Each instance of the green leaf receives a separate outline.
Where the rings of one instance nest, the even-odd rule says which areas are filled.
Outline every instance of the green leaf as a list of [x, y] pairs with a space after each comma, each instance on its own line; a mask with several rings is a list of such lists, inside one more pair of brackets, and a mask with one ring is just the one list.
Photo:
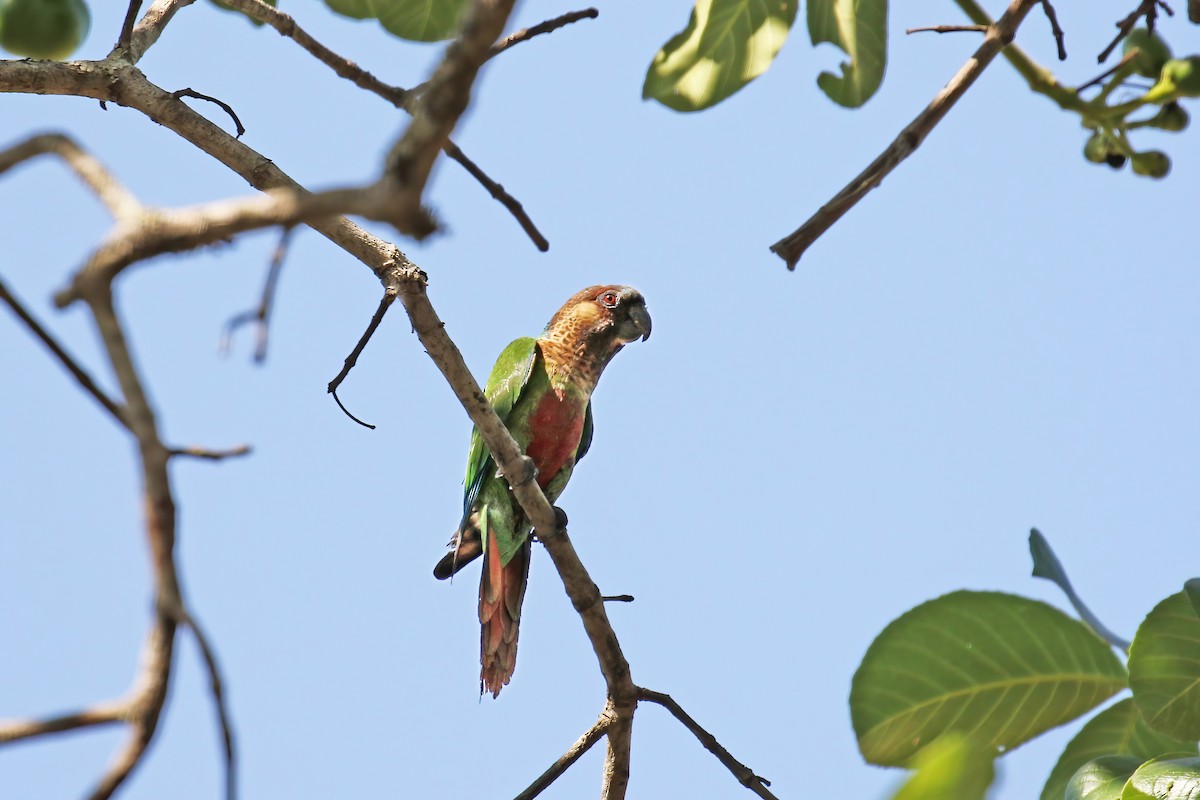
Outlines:
[[1196, 613], [1200, 617], [1200, 578], [1195, 578], [1185, 581], [1184, 592]]
[[913, 759], [914, 773], [893, 796], [893, 800], [982, 800], [994, 777], [994, 765], [991, 757], [962, 737], [950, 735], [940, 738], [921, 750]]
[[903, 765], [916, 751], [942, 734], [953, 731], [965, 734], [984, 747], [1010, 749], [1047, 730], [1075, 718], [1125, 687], [1125, 670], [1110, 648], [1087, 627], [1047, 604], [1004, 593], [958, 591], [917, 606], [888, 625], [870, 646], [852, 681], [850, 700], [852, 720], [862, 754], [870, 764]]
[[1141, 765], [1128, 781], [1121, 795], [1121, 800], [1197, 800], [1200, 796], [1200, 757], [1156, 759]]
[[644, 81], [643, 99], [654, 99], [676, 111], [691, 112], [711, 107], [735, 93], [768, 69], [787, 37], [798, 11], [798, 0], [696, 0], [688, 25], [682, 32], [671, 38], [655, 56]]
[[325, 0], [327, 6], [337, 13], [357, 19], [377, 19], [386, 30], [403, 39], [425, 42], [432, 42], [447, 39], [455, 34], [466, 0]]
[[1159, 733], [1148, 726], [1132, 698], [1126, 698], [1099, 713], [1081, 729], [1066, 747], [1048, 778], [1041, 794], [1041, 800], [1060, 800], [1071, 777], [1087, 762], [1098, 757], [1108, 755], [1132, 756], [1142, 761], [1165, 754], [1197, 753], [1197, 743], [1177, 740]]
[[1109, 755], [1094, 759], [1084, 764], [1071, 778], [1064, 795], [1065, 800], [1118, 800], [1127, 782], [1136, 769], [1142, 764], [1142, 759], [1132, 756]]
[[1123, 651], [1127, 651], [1131, 643], [1106, 628], [1085, 604], [1075, 591], [1063, 567], [1044, 536], [1034, 527], [1030, 532], [1029, 543], [1033, 564], [1032, 576], [1047, 579], [1059, 586], [1066, 595], [1080, 617], [1099, 635]]
[[850, 61], [841, 63], [842, 77], [828, 71], [818, 75], [818, 84], [828, 97], [838, 104], [849, 107], [861, 107], [875, 92], [882, 82], [886, 61], [887, 0], [810, 0], [807, 13], [809, 33], [814, 46], [827, 41], [840, 48], [850, 57]]
[[1130, 685], [1134, 693], [1134, 698], [1147, 722], [1151, 727], [1167, 735], [1188, 740], [1200, 739], [1200, 620], [1187, 592], [1179, 592], [1168, 597], [1156, 606], [1143, 621], [1131, 646], [1129, 659]]

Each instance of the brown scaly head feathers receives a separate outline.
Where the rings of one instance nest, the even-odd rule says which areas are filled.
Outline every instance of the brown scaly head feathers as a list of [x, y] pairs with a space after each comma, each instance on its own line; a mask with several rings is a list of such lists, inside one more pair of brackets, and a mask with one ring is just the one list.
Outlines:
[[556, 312], [538, 341], [552, 382], [559, 390], [569, 384], [590, 394], [607, 364], [624, 345], [637, 339], [648, 339], [651, 331], [651, 322], [642, 294], [632, 287], [617, 285], [596, 285], [577, 292]]

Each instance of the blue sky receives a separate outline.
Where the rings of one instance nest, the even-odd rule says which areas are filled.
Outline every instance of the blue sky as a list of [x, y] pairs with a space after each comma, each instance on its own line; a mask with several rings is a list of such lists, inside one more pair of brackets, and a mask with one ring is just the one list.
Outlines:
[[[1195, 132], [1141, 137], [1173, 155], [1171, 177], [1154, 182], [1084, 162], [1080, 127], [998, 61], [910, 160], [811, 248], [794, 274], [767, 250], [858, 172], [933, 96], [978, 44], [974, 34], [903, 36], [904, 27], [963, 21], [949, 2], [893, 8], [888, 73], [879, 96], [853, 113], [830, 104], [816, 88], [815, 75], [838, 61], [832, 48], [812, 49], [800, 27], [767, 75], [715, 110], [683, 117], [639, 98], [650, 56], [687, 21], [686, 3], [603, 4], [599, 18], [522, 45], [490, 64], [455, 140], [521, 200], [552, 243], [539, 255], [507, 214], [454, 163], [440, 164], [427, 195], [449, 232], [426, 243], [398, 242], [430, 275], [430, 298], [480, 380], [509, 339], [537, 333], [565, 298], [590, 283], [630, 283], [646, 294], [655, 336], [620, 353], [595, 394], [596, 443], [562, 498], [576, 548], [602, 590], [638, 598], [608, 610], [639, 684], [669, 693], [784, 798], [817, 792], [881, 798], [900, 775], [861, 764], [845, 705], [855, 665], [884, 624], [917, 603], [960, 587], [1016, 592], [1066, 606], [1051, 585], [1030, 578], [1026, 533], [1040, 527], [1101, 619], [1127, 637], [1156, 602], [1193, 576], [1199, 457], [1194, 190], [1200, 178]], [[240, 747], [243, 797], [512, 797], [594, 722], [604, 696], [595, 658], [546, 555], [535, 553], [515, 677], [497, 701], [477, 699], [476, 569], [447, 585], [429, 574], [458, 516], [469, 422], [397, 309], [389, 316], [339, 394], [376, 432], [347, 421], [324, 392], [377, 305], [380, 287], [368, 270], [309, 230], [294, 236], [277, 298], [267, 364], [253, 366], [249, 331], [223, 359], [216, 347], [223, 322], [255, 302], [276, 234], [133, 268], [119, 281], [120, 303], [169, 442], [256, 448], [249, 460], [174, 464], [183, 583], [223, 662]], [[8, 382], [1, 429], [0, 716], [39, 715], [121, 695], [130, 686], [151, 595], [131, 443], [6, 313], [0, 316], [0, 367]], [[192, 88], [230, 102], [249, 130], [243, 140], [314, 189], [370, 179], [405, 119], [387, 104], [344, 83], [276, 33], [199, 3], [182, 11], [141, 66], [164, 89]], [[48, 301], [109, 226], [102, 210], [58, 164], [38, 161], [0, 178], [2, 276], [107, 387], [113, 385], [82, 309], [55, 312]], [[170, 207], [247, 194], [245, 182], [137, 112], [77, 98], [3, 96], [0, 144], [50, 129], [68, 129], [147, 203]], [[185, 638], [159, 739], [123, 797], [217, 798], [222, 782], [217, 738], [199, 654]], [[743, 798], [747, 792], [661, 709], [645, 705], [636, 716], [631, 797]], [[0, 748], [0, 780], [5, 798], [77, 797], [92, 784], [123, 734], [115, 728]], [[318, 39], [392, 83], [422, 81], [441, 48], [403, 43], [310, 3], [283, 4]], [[1085, 82], [1126, 3], [1059, 8], [1068, 39], [1064, 82]], [[1071, 732], [1063, 728], [1001, 760], [1000, 798], [1034, 797]], [[93, 2], [93, 30], [79, 56], [101, 58], [115, 38], [124, 4]], [[543, 796], [590, 796], [599, 789], [599, 746]], [[1017, 40], [1045, 64], [1054, 58], [1047, 23], [1035, 10]], [[528, 25], [572, 7], [529, 1], [511, 26]], [[1189, 53], [1199, 38], [1178, 16], [1167, 30], [1178, 52]]]

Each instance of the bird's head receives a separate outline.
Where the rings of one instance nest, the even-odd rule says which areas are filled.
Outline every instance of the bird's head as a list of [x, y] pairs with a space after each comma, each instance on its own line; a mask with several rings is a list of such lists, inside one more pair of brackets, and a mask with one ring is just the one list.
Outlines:
[[546, 335], [562, 340], [575, 340], [588, 343], [590, 349], [605, 351], [617, 348], [638, 339], [647, 340], [651, 332], [651, 319], [646, 307], [645, 300], [639, 291], [631, 287], [619, 285], [597, 285], [582, 290], [571, 297], [552, 318], [546, 329]]
[[648, 339], [651, 332], [651, 320], [643, 296], [635, 288], [619, 285], [597, 285], [582, 290], [571, 297], [552, 318], [541, 338], [543, 352], [559, 365], [571, 365], [569, 370], [593, 384], [609, 361], [624, 345], [639, 339]]

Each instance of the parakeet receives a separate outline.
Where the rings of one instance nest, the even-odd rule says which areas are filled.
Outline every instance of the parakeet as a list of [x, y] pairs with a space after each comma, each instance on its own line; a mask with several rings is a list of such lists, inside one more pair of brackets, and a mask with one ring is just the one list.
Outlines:
[[[591, 395], [606, 364], [629, 342], [650, 337], [651, 321], [643, 296], [630, 286], [599, 285], [577, 292], [556, 312], [539, 338], [519, 338], [508, 345], [498, 357], [486, 385], [485, 395], [520, 447], [537, 467], [537, 481], [552, 504], [563, 491], [577, 462], [586, 454], [592, 439]], [[518, 629], [529, 568], [531, 524], [525, 517], [476, 429], [472, 431], [466, 475], [463, 517], [450, 542], [451, 549], [434, 568], [435, 578], [447, 579], [480, 555], [484, 555], [479, 597], [479, 618], [481, 625], [481, 692], [485, 689], [495, 697], [510, 680], [515, 667]]]

